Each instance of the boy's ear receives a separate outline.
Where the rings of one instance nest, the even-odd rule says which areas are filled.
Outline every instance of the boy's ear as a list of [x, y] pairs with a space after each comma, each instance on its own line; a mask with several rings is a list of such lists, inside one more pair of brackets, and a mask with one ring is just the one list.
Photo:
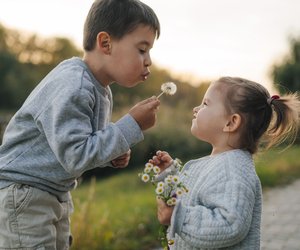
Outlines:
[[228, 120], [226, 124], [223, 129], [224, 132], [234, 132], [239, 129], [239, 128], [241, 124], [242, 119], [240, 115], [236, 113], [231, 115], [230, 115]]
[[110, 35], [106, 32], [99, 32], [97, 36], [97, 45], [100, 50], [103, 51], [104, 54], [110, 54], [111, 50], [111, 39]]

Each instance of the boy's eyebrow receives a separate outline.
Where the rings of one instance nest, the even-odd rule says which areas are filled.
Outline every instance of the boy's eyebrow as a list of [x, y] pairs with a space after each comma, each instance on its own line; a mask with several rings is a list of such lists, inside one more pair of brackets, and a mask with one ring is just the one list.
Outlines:
[[141, 45], [145, 45], [149, 47], [150, 47], [150, 43], [148, 41], [144, 40], [142, 41], [141, 41], [137, 44]]

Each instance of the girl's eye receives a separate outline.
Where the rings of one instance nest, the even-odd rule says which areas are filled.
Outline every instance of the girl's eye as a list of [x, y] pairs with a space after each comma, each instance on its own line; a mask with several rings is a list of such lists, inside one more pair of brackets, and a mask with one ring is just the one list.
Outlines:
[[204, 101], [201, 105], [201, 107], [207, 106], [207, 103], [205, 102]]

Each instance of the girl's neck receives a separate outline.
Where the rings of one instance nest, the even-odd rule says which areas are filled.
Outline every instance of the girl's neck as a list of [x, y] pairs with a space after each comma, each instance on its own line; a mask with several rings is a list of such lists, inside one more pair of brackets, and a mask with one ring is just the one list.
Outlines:
[[237, 149], [239, 149], [228, 145], [225, 147], [220, 148], [214, 147], [213, 148], [211, 154], [211, 156], [222, 153], [228, 151]]

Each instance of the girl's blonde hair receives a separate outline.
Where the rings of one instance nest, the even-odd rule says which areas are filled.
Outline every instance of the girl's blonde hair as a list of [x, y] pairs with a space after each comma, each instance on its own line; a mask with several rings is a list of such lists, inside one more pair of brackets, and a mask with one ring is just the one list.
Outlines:
[[294, 142], [297, 136], [299, 126], [300, 108], [300, 102], [299, 95], [296, 93], [287, 94], [280, 97], [276, 95], [272, 97], [264, 86], [255, 82], [245, 79], [237, 77], [222, 77], [215, 82], [222, 90], [224, 94], [226, 109], [231, 113], [237, 113], [241, 115], [242, 119], [242, 131], [240, 139], [240, 147], [246, 149], [253, 154], [257, 152], [259, 147], [267, 149], [287, 141], [291, 144]]

